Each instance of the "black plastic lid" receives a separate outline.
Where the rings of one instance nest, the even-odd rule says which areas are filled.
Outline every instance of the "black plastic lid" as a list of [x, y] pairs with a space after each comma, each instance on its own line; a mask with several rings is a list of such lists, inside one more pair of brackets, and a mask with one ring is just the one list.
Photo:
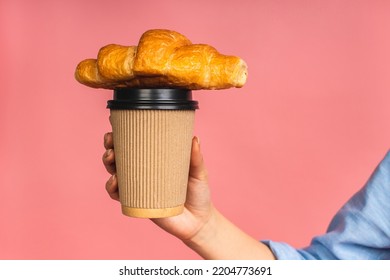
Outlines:
[[133, 110], [143, 110], [147, 109], [151, 110], [155, 109], [160, 110], [194, 110], [199, 108], [197, 101], [192, 100], [192, 94], [191, 90], [181, 89], [150, 89], [128, 88], [114, 90], [113, 100], [109, 100], [107, 103], [107, 108], [114, 110], [124, 110], [128, 109]]

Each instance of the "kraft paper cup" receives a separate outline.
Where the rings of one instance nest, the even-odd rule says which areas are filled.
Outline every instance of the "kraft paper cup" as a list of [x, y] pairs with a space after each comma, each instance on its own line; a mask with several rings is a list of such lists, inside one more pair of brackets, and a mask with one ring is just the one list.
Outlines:
[[114, 98], [108, 102], [107, 106], [110, 110], [110, 119], [113, 131], [113, 138], [120, 200], [123, 214], [131, 217], [148, 218], [154, 218], [174, 216], [182, 213], [186, 196], [195, 111], [198, 107], [198, 102], [192, 100], [191, 91], [180, 89], [116, 89], [114, 93]]

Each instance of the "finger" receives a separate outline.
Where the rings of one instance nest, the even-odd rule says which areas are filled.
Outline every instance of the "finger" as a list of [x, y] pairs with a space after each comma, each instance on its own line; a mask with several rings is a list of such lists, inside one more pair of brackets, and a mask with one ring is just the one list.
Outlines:
[[112, 149], [108, 149], [103, 155], [102, 160], [105, 167], [108, 172], [113, 175], [115, 172], [116, 174], [115, 156], [114, 150]]
[[119, 193], [118, 186], [117, 177], [114, 173], [114, 175], [110, 177], [110, 178], [106, 183], [106, 190], [111, 198], [119, 201]]
[[104, 135], [104, 145], [105, 149], [113, 149], [113, 139], [112, 132], [109, 132]]
[[204, 162], [203, 157], [200, 150], [200, 142], [198, 137], [194, 137], [192, 141], [192, 147], [191, 154], [190, 167], [189, 176], [196, 179], [203, 181], [207, 181], [207, 170], [206, 170]]

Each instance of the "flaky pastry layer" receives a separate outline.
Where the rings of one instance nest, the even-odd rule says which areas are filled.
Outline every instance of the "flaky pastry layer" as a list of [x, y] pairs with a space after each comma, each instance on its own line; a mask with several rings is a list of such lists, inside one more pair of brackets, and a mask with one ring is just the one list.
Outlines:
[[220, 54], [214, 47], [204, 44], [193, 44], [183, 35], [175, 31], [160, 29], [153, 29], [145, 32], [141, 37], [137, 46], [124, 46], [113, 44], [102, 47], [99, 51], [96, 59], [87, 59], [80, 62], [76, 68], [75, 77], [80, 83], [90, 87], [112, 89], [124, 87], [145, 88], [184, 88], [192, 90], [209, 89], [224, 89], [234, 87], [241, 87], [245, 84], [247, 77], [247, 64], [239, 57]]

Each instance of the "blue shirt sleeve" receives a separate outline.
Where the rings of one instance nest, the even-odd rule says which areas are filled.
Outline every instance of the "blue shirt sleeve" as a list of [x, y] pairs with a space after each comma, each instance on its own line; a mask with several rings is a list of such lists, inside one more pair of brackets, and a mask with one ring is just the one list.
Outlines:
[[325, 234], [314, 238], [308, 247], [300, 249], [296, 249], [286, 243], [269, 241], [263, 241], [272, 251], [277, 259], [292, 259], [296, 260], [313, 259], [343, 259], [352, 260], [356, 259], [365, 260], [372, 259], [381, 260], [390, 259], [390, 150], [375, 170], [363, 188], [359, 191], [340, 209], [332, 220]]

